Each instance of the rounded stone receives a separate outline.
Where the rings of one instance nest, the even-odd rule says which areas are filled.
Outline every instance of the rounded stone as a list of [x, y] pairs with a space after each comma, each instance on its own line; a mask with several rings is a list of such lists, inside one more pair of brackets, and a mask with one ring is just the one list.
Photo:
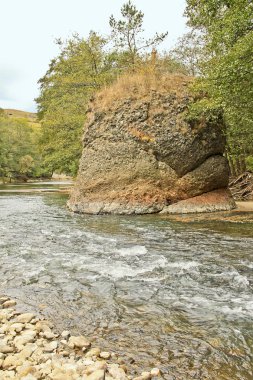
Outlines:
[[156, 377], [160, 375], [160, 369], [158, 368], [153, 368], [150, 372], [152, 377]]
[[23, 313], [25, 314], [21, 314], [16, 317], [16, 322], [24, 323], [28, 323], [34, 318], [34, 314], [32, 313]]
[[103, 351], [99, 354], [100, 358], [107, 360], [110, 359], [111, 355], [111, 353], [104, 351]]
[[8, 308], [12, 307], [16, 305], [16, 301], [14, 300], [9, 300], [7, 301], [6, 301], [2, 304], [3, 308]]

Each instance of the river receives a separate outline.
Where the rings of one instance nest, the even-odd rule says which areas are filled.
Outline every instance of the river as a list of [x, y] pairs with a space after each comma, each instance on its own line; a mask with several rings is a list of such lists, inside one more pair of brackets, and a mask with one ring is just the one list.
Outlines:
[[35, 183], [16, 186], [0, 186], [0, 260], [1, 292], [17, 299], [21, 309], [32, 311], [51, 319], [59, 330], [68, 329], [73, 333], [81, 333], [92, 338], [95, 344], [119, 354], [133, 371], [138, 368], [147, 369], [156, 366], [162, 369], [164, 379], [173, 380], [204, 379], [213, 380], [252, 379], [253, 342], [253, 296], [252, 291], [253, 273], [253, 221], [210, 221], [208, 217], [186, 222], [182, 220], [152, 215], [146, 216], [89, 216], [73, 214], [65, 208], [67, 195], [54, 191], [67, 185], [59, 183]]

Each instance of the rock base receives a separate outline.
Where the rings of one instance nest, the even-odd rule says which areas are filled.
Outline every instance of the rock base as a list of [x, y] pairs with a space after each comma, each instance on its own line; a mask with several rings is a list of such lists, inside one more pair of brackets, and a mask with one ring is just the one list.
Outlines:
[[96, 215], [103, 214], [127, 215], [134, 215], [151, 214], [158, 213], [163, 210], [163, 205], [161, 204], [148, 205], [120, 203], [118, 202], [107, 203], [99, 202], [87, 202], [83, 201], [78, 203], [68, 203], [68, 207], [75, 213]]
[[229, 211], [236, 208], [235, 202], [229, 190], [225, 189], [221, 189], [210, 192], [191, 198], [184, 200], [168, 206], [163, 209], [159, 214], [180, 214], [199, 213], [203, 213], [223, 211]]
[[229, 190], [225, 189], [219, 189], [177, 202], [167, 206], [162, 202], [155, 203], [149, 202], [128, 202], [122, 199], [122, 202], [114, 202], [116, 201], [108, 202], [94, 202], [83, 199], [76, 203], [72, 201], [68, 203], [69, 208], [76, 213], [98, 215], [107, 214], [130, 215], [155, 214], [178, 214], [203, 213], [225, 211], [229, 211], [236, 208], [236, 204]]

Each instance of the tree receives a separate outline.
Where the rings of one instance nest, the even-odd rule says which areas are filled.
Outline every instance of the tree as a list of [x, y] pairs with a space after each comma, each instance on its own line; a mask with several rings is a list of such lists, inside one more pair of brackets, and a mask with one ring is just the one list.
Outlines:
[[86, 116], [87, 105], [92, 94], [99, 88], [111, 80], [111, 68], [114, 62], [108, 58], [103, 50], [106, 40], [95, 33], [91, 32], [87, 40], [78, 36], [77, 34], [67, 41], [58, 40], [57, 42], [60, 48], [60, 54], [56, 58], [52, 60], [49, 69], [43, 78], [39, 81], [41, 93], [37, 101], [39, 113], [39, 117], [42, 123], [42, 132], [41, 143], [45, 166], [52, 172], [57, 171], [73, 175], [77, 173], [78, 166], [82, 148], [81, 139], [83, 127]]
[[244, 159], [253, 155], [253, 145], [252, 141], [253, 127], [253, 73], [252, 69], [253, 43], [253, 2], [250, 0], [188, 0], [185, 13], [188, 18], [188, 25], [204, 33], [206, 44], [205, 48], [208, 54], [209, 58], [203, 65], [203, 77], [200, 82], [200, 87], [204, 93], [208, 93], [213, 103], [223, 108], [228, 127], [227, 129], [228, 155], [238, 168], [237, 173], [245, 168]]
[[202, 34], [196, 32], [196, 30], [191, 30], [180, 38], [178, 40], [176, 45], [170, 52], [171, 57], [172, 57], [184, 66], [189, 75], [194, 76], [200, 75], [202, 70], [201, 69], [201, 63], [205, 57], [205, 50], [204, 48], [205, 44], [204, 39]]
[[109, 22], [111, 29], [111, 37], [116, 49], [124, 53], [125, 57], [125, 65], [132, 67], [137, 63], [144, 51], [146, 53], [149, 48], [153, 49], [163, 41], [166, 37], [168, 33], [164, 33], [158, 34], [158, 33], [153, 37], [146, 40], [142, 35], [143, 31], [143, 22], [144, 14], [135, 7], [130, 0], [122, 6], [121, 10], [122, 20], [117, 21], [112, 14], [110, 18]]

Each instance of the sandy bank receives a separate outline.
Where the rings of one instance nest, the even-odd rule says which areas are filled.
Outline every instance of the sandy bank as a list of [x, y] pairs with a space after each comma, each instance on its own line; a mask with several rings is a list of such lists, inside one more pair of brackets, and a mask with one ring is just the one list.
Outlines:
[[239, 201], [241, 202], [236, 202], [238, 212], [239, 211], [253, 212], [253, 201]]

